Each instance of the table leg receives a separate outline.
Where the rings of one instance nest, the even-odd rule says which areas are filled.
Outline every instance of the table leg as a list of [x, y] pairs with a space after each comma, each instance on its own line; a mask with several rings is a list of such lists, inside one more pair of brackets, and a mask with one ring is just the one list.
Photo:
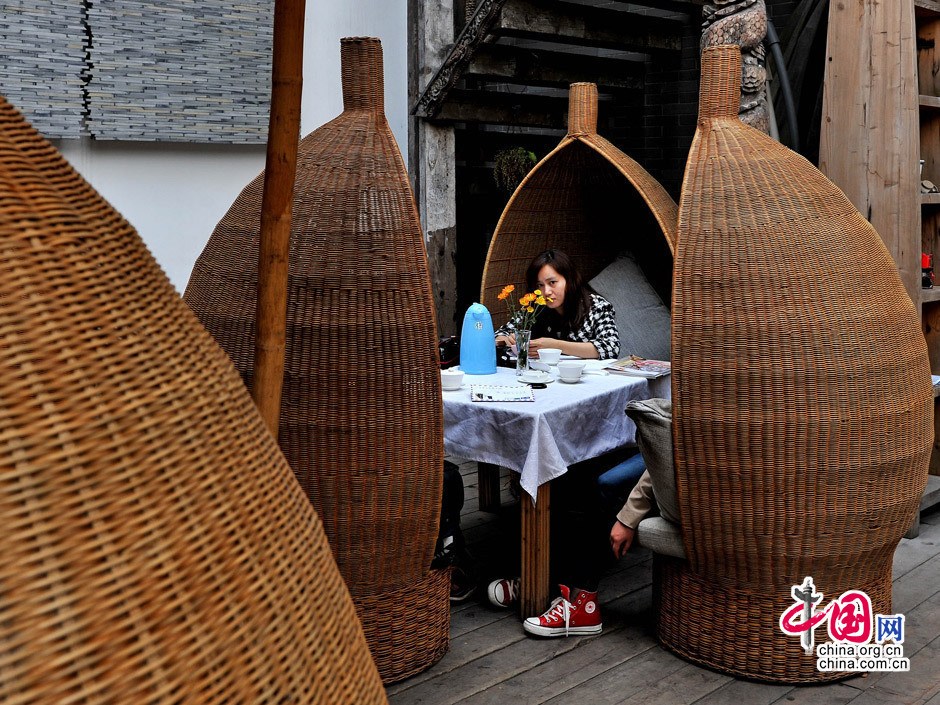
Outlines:
[[500, 497], [500, 469], [498, 465], [488, 463], [478, 462], [478, 496], [479, 510], [486, 512], [496, 512], [500, 507], [501, 502]]
[[548, 606], [549, 600], [550, 496], [550, 482], [539, 486], [535, 505], [527, 494], [521, 496], [521, 561], [520, 611], [523, 618], [540, 615]]

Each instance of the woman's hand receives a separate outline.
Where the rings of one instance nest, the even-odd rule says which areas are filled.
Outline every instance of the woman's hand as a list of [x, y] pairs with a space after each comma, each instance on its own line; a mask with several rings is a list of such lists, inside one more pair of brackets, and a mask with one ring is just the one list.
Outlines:
[[625, 555], [631, 546], [635, 535], [635, 530], [628, 527], [620, 521], [616, 520], [610, 532], [611, 547], [616, 558], [619, 559]]
[[515, 344], [515, 334], [511, 334], [507, 336], [496, 336], [495, 341], [496, 345], [498, 346], [502, 345], [507, 346], [511, 346]]
[[599, 357], [597, 350], [593, 344], [588, 342], [576, 342], [546, 337], [531, 340], [529, 350], [537, 354], [532, 357], [537, 357], [538, 348], [553, 348], [560, 349], [563, 354], [571, 355], [585, 359], [595, 359]]

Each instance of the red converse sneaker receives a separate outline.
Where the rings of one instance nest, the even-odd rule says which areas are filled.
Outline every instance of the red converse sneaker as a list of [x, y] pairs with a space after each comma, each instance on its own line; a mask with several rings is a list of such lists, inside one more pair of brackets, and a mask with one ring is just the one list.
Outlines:
[[569, 587], [560, 584], [561, 596], [554, 601], [549, 609], [539, 617], [528, 617], [523, 624], [524, 630], [531, 634], [549, 637], [574, 635], [597, 634], [602, 631], [602, 623], [597, 602], [597, 593], [579, 590], [571, 602]]

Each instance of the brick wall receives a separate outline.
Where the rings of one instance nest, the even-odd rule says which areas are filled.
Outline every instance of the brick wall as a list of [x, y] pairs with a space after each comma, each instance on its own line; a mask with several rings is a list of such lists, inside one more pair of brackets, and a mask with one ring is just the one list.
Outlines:
[[[612, 122], [613, 129], [612, 140], [644, 166], [667, 190], [678, 201], [687, 155], [694, 135], [697, 117], [700, 62], [701, 17], [696, 13], [683, 27], [681, 51], [678, 56], [652, 59], [646, 63], [646, 88], [641, 116], [623, 116], [623, 109], [616, 110]], [[767, 0], [768, 12], [779, 34], [783, 37], [789, 17], [800, 0]]]

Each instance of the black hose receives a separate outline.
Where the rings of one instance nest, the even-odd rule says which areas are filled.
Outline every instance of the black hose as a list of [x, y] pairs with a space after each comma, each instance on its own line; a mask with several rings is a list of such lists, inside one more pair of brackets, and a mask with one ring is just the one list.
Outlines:
[[800, 143], [797, 116], [790, 83], [783, 56], [780, 46], [780, 42], [772, 21], [768, 16], [767, 21], [767, 43], [773, 56], [777, 71], [777, 75], [782, 93], [791, 139], [791, 147], [795, 152], [800, 152]]

